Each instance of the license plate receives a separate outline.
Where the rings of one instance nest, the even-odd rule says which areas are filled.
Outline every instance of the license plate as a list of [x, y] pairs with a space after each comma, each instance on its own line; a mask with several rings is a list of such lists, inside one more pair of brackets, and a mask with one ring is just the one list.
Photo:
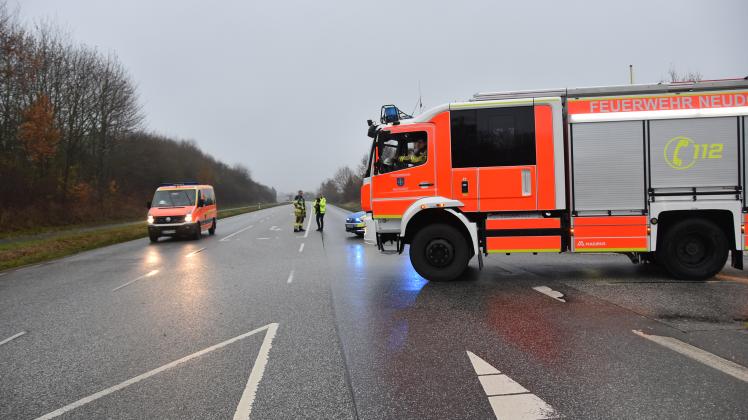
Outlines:
[[175, 234], [176, 232], [176, 230], [164, 230], [163, 229], [162, 234]]

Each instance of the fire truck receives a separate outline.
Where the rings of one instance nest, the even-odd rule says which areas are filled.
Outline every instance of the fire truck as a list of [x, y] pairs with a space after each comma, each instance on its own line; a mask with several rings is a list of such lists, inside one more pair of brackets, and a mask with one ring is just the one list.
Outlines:
[[723, 268], [730, 254], [733, 267], [742, 269], [746, 216], [746, 126], [748, 117], [748, 78], [682, 83], [477, 93], [469, 101], [443, 104], [412, 118], [392, 105], [382, 106], [379, 124], [369, 120], [368, 134], [372, 139], [368, 170], [361, 189], [361, 206], [368, 214], [367, 233], [381, 250], [403, 252], [407, 244], [413, 268], [424, 278], [433, 281], [447, 281], [459, 278], [475, 255], [481, 268], [487, 254], [538, 253], [623, 253], [636, 263], [656, 263], [677, 279], [709, 279]]

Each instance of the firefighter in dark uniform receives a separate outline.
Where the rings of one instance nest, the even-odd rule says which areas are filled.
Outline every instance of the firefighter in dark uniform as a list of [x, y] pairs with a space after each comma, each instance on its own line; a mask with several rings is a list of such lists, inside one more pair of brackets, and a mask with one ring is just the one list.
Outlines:
[[305, 231], [302, 226], [303, 226], [303, 222], [306, 215], [306, 207], [305, 202], [303, 197], [303, 193], [300, 189], [297, 196], [294, 199], [293, 206], [294, 204], [294, 215], [295, 217], [294, 232], [300, 232]]

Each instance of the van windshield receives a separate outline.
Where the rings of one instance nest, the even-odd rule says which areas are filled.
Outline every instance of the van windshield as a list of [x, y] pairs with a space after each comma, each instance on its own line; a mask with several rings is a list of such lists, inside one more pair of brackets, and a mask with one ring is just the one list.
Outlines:
[[162, 190], [156, 191], [152, 201], [152, 207], [174, 207], [193, 206], [195, 202], [196, 190], [192, 189], [181, 189], [179, 190]]

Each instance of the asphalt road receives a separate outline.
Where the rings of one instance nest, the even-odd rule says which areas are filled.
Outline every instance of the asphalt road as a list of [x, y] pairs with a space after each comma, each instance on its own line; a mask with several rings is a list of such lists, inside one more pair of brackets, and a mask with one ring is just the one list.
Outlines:
[[164, 239], [153, 246], [145, 239], [104, 248], [49, 263], [0, 274], [0, 419], [20, 419], [59, 416], [65, 418], [230, 418], [237, 414], [260, 418], [471, 418], [514, 417], [511, 411], [543, 406], [542, 417], [599, 418], [748, 419], [748, 281], [745, 273], [728, 269], [711, 282], [672, 282], [653, 267], [632, 265], [625, 257], [614, 255], [517, 255], [488, 257], [482, 273], [473, 266], [464, 280], [445, 284], [427, 283], [414, 272], [406, 255], [385, 255], [342, 230], [345, 212], [329, 205], [325, 232], [292, 233], [291, 206], [283, 206], [220, 220], [217, 235], [196, 241]]

